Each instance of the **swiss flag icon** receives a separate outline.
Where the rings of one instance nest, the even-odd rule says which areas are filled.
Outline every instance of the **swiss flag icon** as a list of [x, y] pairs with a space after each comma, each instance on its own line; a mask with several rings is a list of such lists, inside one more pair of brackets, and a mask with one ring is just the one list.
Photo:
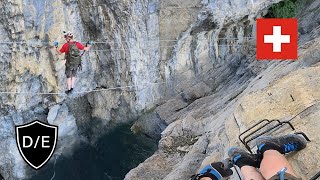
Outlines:
[[256, 58], [259, 60], [273, 59], [284, 60], [296, 60], [298, 57], [298, 20], [293, 18], [291, 19], [257, 19], [257, 38], [256, 36], [257, 41], [257, 45]]

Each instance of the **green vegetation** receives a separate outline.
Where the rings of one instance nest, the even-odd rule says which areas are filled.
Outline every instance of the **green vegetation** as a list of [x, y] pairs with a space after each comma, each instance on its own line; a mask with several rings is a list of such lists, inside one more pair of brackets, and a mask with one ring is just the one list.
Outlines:
[[297, 17], [297, 16], [302, 10], [306, 0], [285, 0], [275, 4], [270, 8], [269, 9], [267, 15], [264, 17], [269, 18], [292, 18]]

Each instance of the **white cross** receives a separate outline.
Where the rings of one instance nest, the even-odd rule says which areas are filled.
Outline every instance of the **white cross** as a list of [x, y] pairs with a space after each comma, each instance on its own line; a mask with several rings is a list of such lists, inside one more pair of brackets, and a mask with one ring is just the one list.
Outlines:
[[290, 43], [290, 35], [282, 35], [281, 32], [281, 26], [273, 26], [273, 35], [264, 35], [264, 43], [272, 43], [273, 45], [273, 52], [281, 52], [281, 47], [282, 43]]

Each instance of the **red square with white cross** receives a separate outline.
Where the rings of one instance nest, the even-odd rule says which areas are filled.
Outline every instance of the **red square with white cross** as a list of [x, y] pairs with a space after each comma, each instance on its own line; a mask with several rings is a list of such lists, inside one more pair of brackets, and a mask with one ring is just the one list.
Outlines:
[[296, 60], [298, 57], [298, 20], [294, 18], [290, 19], [257, 19], [257, 43], [256, 58], [259, 60], [273, 59], [284, 60]]

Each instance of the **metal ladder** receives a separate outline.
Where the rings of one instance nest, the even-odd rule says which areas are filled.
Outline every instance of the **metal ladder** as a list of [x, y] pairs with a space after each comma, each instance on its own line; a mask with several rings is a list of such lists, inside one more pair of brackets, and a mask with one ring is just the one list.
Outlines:
[[[291, 128], [292, 132], [296, 130], [290, 121], [281, 121], [276, 119], [274, 120], [263, 119], [257, 123], [250, 127], [239, 135], [238, 137], [240, 141], [252, 155], [253, 152], [252, 149], [249, 145], [250, 142], [259, 137], [268, 133], [274, 132], [278, 130], [287, 125]], [[307, 135], [305, 133], [301, 132], [296, 132], [293, 134], [300, 134], [309, 142], [311, 142]], [[315, 176], [310, 179], [311, 180], [315, 180], [319, 178], [320, 176], [320, 172], [318, 172]], [[241, 179], [240, 175], [238, 173], [239, 178]]]

